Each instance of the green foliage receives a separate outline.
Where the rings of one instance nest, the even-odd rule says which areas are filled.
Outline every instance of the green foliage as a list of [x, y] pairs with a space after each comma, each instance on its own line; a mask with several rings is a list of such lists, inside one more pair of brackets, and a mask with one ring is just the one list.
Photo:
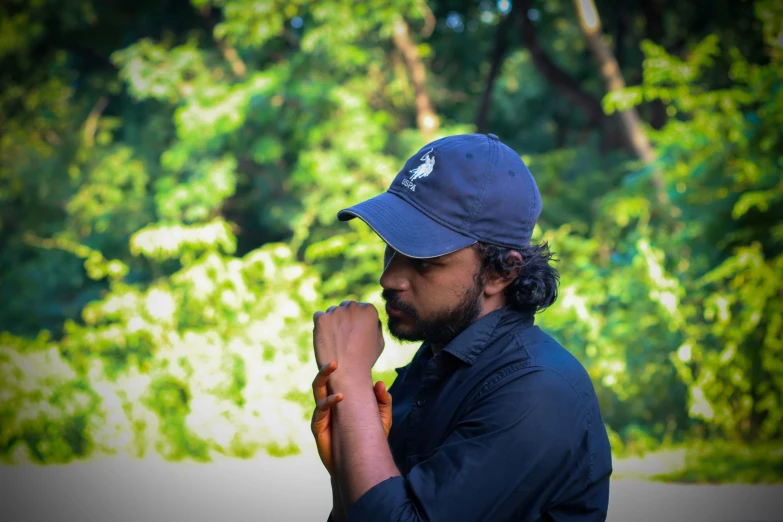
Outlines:
[[2, 400], [0, 411], [0, 447], [4, 449], [4, 460], [17, 443], [24, 442], [35, 460], [46, 462], [66, 462], [75, 457], [83, 456], [91, 452], [93, 444], [88, 434], [94, 426], [94, 412], [99, 399], [85, 378], [78, 375], [62, 356], [58, 346], [52, 343], [46, 334], [27, 340], [4, 333], [0, 335], [0, 377], [3, 383]]
[[[214, 453], [245, 458], [261, 450], [282, 457], [310, 445], [311, 381], [315, 371], [311, 345], [311, 314], [348, 298], [381, 304], [378, 282], [384, 244], [365, 224], [336, 222], [337, 211], [381, 192], [424, 139], [416, 124], [417, 89], [392, 35], [395, 23], [404, 19], [427, 76], [424, 88], [442, 120], [435, 137], [473, 131], [502, 15], [493, 3], [388, 0], [372, 4], [340, 0], [302, 1], [192, 0], [189, 9], [144, 0], [120, 15], [112, 6], [71, 0], [56, 8], [40, 2], [0, 8], [0, 63], [5, 87], [0, 95], [0, 290], [9, 297], [0, 313], [1, 453], [4, 459], [59, 463], [100, 453], [161, 454], [170, 459], [208, 460]], [[738, 18], [690, 31], [696, 17], [690, 8], [661, 14], [683, 33], [656, 40], [617, 38], [629, 87], [602, 97], [608, 114], [634, 107], [649, 116], [651, 102], [662, 103], [666, 124], [644, 128], [656, 148], [657, 162], [642, 167], [560, 94], [513, 32], [492, 93], [489, 127], [523, 155], [543, 192], [544, 209], [534, 240], [548, 241], [560, 260], [560, 300], [537, 321], [583, 361], [595, 383], [615, 454], [638, 455], [663, 444], [699, 437], [769, 444], [783, 436], [783, 228], [781, 47], [775, 42], [783, 15], [773, 1], [735, 8]], [[575, 20], [572, 2], [546, 2], [536, 21], [541, 48], [589, 96], [601, 96], [604, 83]], [[390, 338], [373, 376], [389, 386], [416, 346], [398, 344]], [[685, 480], [712, 480], [727, 470], [691, 467]], [[623, 14], [598, 2], [606, 28], [622, 23]], [[625, 7], [634, 27], [655, 23], [636, 7]], [[768, 470], [747, 480], [770, 479], [778, 468]]]
[[[683, 120], [673, 120], [653, 136], [669, 165], [668, 180], [678, 193], [676, 201], [688, 223], [688, 255], [681, 257], [685, 293], [670, 298], [670, 302], [679, 304], [682, 341], [672, 360], [682, 381], [688, 386], [690, 415], [734, 438], [772, 440], [780, 434], [783, 388], [780, 363], [783, 309], [779, 298], [783, 293], [783, 244], [775, 230], [780, 227], [779, 203], [783, 195], [783, 184], [779, 175], [783, 148], [779, 133], [771, 126], [783, 109], [780, 87], [783, 80], [778, 62], [753, 66], [735, 49], [730, 49], [732, 86], [726, 89], [708, 90], [697, 83], [700, 68], [710, 65], [718, 50], [717, 40], [710, 36], [691, 52], [689, 62], [674, 63], [665, 53], [648, 45], [649, 64], [645, 68], [644, 96], [671, 100], [669, 107], [684, 115]], [[720, 223], [696, 215], [706, 207], [714, 210], [721, 219]]]
[[783, 469], [783, 449], [777, 444], [766, 444], [749, 446], [723, 442], [695, 443], [687, 450], [684, 466], [680, 470], [659, 474], [653, 477], [656, 480], [668, 482], [697, 483], [746, 483], [750, 484], [769, 483], [776, 483], [780, 481], [781, 469]]

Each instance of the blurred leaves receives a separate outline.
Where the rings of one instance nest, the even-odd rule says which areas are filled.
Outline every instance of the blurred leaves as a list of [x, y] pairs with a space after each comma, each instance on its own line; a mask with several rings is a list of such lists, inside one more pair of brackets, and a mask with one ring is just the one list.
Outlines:
[[[145, 0], [121, 13], [110, 5], [68, 0], [60, 9], [37, 2], [0, 8], [0, 56], [5, 84], [0, 97], [0, 290], [9, 297], [0, 316], [1, 454], [7, 459], [61, 462], [102, 452], [159, 453], [171, 459], [209, 459], [215, 453], [247, 458], [259, 450], [284, 456], [312, 443], [307, 424], [312, 403], [311, 314], [348, 298], [381, 305], [378, 283], [385, 245], [359, 220], [339, 224], [337, 211], [384, 191], [406, 158], [424, 143], [416, 124], [416, 93], [404, 61], [391, 40], [395, 19], [405, 18], [427, 71], [426, 88], [442, 122], [437, 137], [471, 131], [490, 67], [495, 33], [504, 16], [492, 3], [387, 0], [373, 5], [342, 0], [300, 1], [192, 0], [190, 8]], [[778, 28], [783, 17], [773, 1], [762, 0], [697, 31], [692, 10], [660, 13], [677, 33], [655, 41], [643, 30], [612, 34], [629, 87], [601, 98], [608, 115], [635, 106], [648, 118], [655, 103], [667, 118], [646, 129], [656, 148], [657, 164], [641, 169], [608, 128], [598, 130], [549, 85], [515, 35], [494, 84], [489, 128], [524, 156], [543, 194], [544, 208], [534, 240], [549, 242], [560, 262], [560, 300], [537, 320], [585, 364], [596, 386], [615, 451], [632, 453], [691, 437], [758, 443], [779, 439], [783, 422], [783, 194], [782, 169], [783, 83]], [[586, 94], [600, 99], [602, 77], [589, 60], [571, 2], [550, 2], [525, 14], [537, 25], [541, 47]], [[389, 385], [416, 347], [390, 340], [373, 373]], [[597, 3], [606, 27], [620, 27], [625, 15], [635, 28], [657, 23], [637, 7]], [[659, 172], [671, 205], [663, 209], [650, 194], [648, 180]]]

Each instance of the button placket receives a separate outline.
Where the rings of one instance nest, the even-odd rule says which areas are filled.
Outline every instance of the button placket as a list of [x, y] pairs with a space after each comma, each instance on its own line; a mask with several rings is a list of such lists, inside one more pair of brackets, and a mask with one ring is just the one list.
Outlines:
[[443, 376], [443, 371], [441, 357], [441, 353], [436, 353], [427, 362], [424, 368], [424, 373], [421, 386], [413, 404], [418, 408], [422, 408], [427, 405], [431, 396], [437, 389]]
[[421, 372], [421, 384], [413, 398], [409, 418], [409, 423], [407, 427], [406, 447], [408, 456], [417, 454], [422, 450], [419, 438], [422, 423], [426, 422], [428, 408], [430, 407], [445, 377], [448, 372], [441, 353], [437, 353], [427, 360], [423, 361], [419, 367]]

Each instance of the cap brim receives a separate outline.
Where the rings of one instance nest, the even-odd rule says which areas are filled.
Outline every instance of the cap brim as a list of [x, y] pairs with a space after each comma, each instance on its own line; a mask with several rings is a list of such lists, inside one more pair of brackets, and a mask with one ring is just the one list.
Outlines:
[[366, 223], [389, 245], [395, 250], [410, 258], [433, 258], [451, 253], [476, 243], [474, 239], [454, 231], [432, 219], [398, 196], [388, 192], [384, 193], [339, 212], [337, 216], [340, 221], [348, 221], [356, 216]]

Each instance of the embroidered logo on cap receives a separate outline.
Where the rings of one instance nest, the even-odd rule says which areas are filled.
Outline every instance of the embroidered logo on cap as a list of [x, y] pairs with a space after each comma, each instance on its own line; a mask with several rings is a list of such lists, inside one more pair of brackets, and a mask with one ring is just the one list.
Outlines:
[[435, 162], [435, 158], [430, 156], [430, 154], [433, 150], [432, 148], [419, 160], [425, 162], [414, 169], [409, 170], [414, 174], [408, 179], [413, 180], [428, 176], [432, 172]]
[[432, 148], [419, 159], [424, 162], [416, 168], [409, 170], [412, 174], [409, 179], [403, 179], [402, 182], [403, 186], [414, 192], [416, 188], [416, 184], [411, 182], [413, 180], [426, 177], [433, 171], [435, 160], [434, 156], [430, 156], [433, 150]]

